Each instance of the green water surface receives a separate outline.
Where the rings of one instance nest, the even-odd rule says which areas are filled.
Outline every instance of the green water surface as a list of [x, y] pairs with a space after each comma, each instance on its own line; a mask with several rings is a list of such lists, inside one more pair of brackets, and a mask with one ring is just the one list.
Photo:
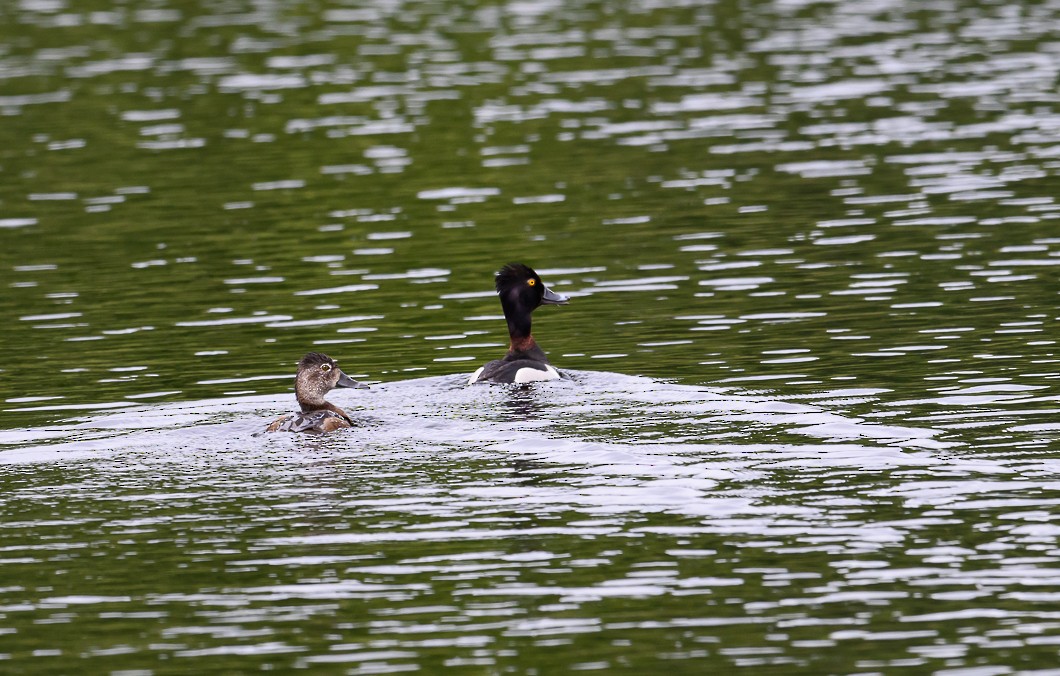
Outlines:
[[[563, 673], [571, 670], [781, 673], [1036, 673], [1059, 663], [1057, 512], [1056, 265], [1060, 263], [1057, 3], [697, 2], [251, 2], [26, 0], [0, 9], [0, 452], [0, 666], [21, 673], [222, 673], [299, 668], [355, 672]], [[459, 378], [504, 352], [508, 340], [491, 277], [507, 261], [530, 263], [571, 305], [537, 311], [533, 331], [556, 365], [583, 375], [572, 389], [541, 390], [532, 400], [460, 391]], [[377, 421], [362, 437], [276, 442], [253, 434], [289, 400], [294, 363], [308, 350], [326, 351], [382, 393], [362, 403]], [[700, 401], [709, 393], [771, 402], [737, 412]], [[184, 421], [185, 407], [222, 413], [202, 424]], [[653, 399], [643, 382], [687, 389]], [[868, 441], [862, 424], [902, 427]], [[808, 442], [796, 428], [831, 429]], [[832, 415], [852, 421], [852, 443]]]

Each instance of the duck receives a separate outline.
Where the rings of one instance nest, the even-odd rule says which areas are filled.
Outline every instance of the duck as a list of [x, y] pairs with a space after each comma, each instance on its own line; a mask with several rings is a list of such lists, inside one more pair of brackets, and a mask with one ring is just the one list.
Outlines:
[[295, 382], [295, 395], [300, 408], [299, 412], [284, 415], [274, 421], [266, 427], [267, 432], [285, 431], [321, 434], [352, 426], [353, 422], [349, 415], [341, 408], [325, 400], [324, 396], [335, 387], [364, 389], [368, 389], [368, 385], [358, 382], [347, 375], [338, 367], [336, 360], [322, 353], [309, 351], [299, 362]]
[[495, 285], [509, 330], [510, 342], [508, 352], [503, 358], [489, 362], [474, 372], [468, 380], [468, 385], [478, 383], [517, 384], [565, 378], [549, 361], [546, 355], [531, 334], [531, 313], [541, 305], [563, 305], [569, 303], [569, 298], [554, 292], [545, 285], [538, 274], [530, 267], [521, 263], [511, 263], [502, 267], [495, 275]]

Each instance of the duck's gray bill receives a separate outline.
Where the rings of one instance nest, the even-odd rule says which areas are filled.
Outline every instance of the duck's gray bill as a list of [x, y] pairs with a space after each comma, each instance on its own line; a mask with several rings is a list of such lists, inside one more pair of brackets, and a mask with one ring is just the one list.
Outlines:
[[336, 387], [363, 389], [369, 389], [368, 385], [355, 380], [350, 377], [343, 372], [340, 372], [339, 378], [336, 384]]
[[543, 304], [567, 304], [569, 301], [569, 297], [561, 295], [554, 292], [545, 285], [542, 301]]

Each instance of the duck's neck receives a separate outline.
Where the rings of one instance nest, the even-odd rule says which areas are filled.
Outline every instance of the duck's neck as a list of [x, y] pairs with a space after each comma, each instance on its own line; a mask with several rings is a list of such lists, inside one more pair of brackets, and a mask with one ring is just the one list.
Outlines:
[[509, 354], [524, 354], [541, 350], [537, 344], [532, 335], [528, 334], [524, 336], [517, 336], [513, 334], [510, 338], [509, 350]]
[[504, 312], [509, 331], [510, 340], [508, 352], [504, 359], [509, 361], [526, 358], [547, 362], [547, 358], [544, 352], [537, 344], [531, 333], [531, 313], [519, 311], [519, 308], [510, 308], [504, 304]]
[[533, 345], [533, 338], [531, 334], [531, 318], [530, 314], [514, 313], [509, 314], [506, 310], [505, 316], [509, 331], [510, 338], [513, 349], [516, 345], [526, 341]]
[[303, 399], [299, 399], [298, 402], [302, 413], [309, 413], [317, 411], [326, 410], [330, 411], [350, 421], [350, 419], [347, 413], [341, 408], [321, 398], [317, 400]]
[[532, 336], [528, 335], [523, 337], [518, 337], [513, 336], [507, 353], [503, 359], [505, 361], [514, 361], [526, 359], [530, 359], [539, 362], [548, 363], [548, 359], [546, 354], [536, 342]]
[[529, 314], [517, 313], [509, 313], [506, 308], [505, 316], [509, 330], [510, 342], [508, 352], [509, 356], [527, 353], [535, 350], [540, 351], [531, 333], [531, 319]]
[[313, 411], [326, 409], [329, 407], [329, 403], [322, 398], [310, 397], [304, 397], [298, 396], [297, 400], [301, 410], [304, 413], [308, 413]]

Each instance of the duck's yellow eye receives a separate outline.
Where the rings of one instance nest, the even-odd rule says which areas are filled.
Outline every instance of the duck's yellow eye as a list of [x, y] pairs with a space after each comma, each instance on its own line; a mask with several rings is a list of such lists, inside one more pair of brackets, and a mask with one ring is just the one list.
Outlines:
[[322, 364], [320, 368], [324, 373], [329, 372], [332, 368], [330, 364]]
[[536, 285], [536, 280], [532, 278], [527, 280], [527, 284], [532, 287]]

